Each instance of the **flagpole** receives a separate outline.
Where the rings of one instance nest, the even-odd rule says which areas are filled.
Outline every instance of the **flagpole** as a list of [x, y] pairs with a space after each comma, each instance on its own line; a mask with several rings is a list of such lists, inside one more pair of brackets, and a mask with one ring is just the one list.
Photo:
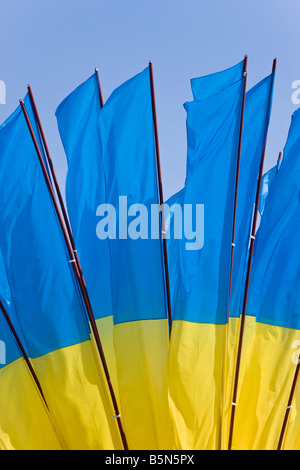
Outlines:
[[[235, 374], [234, 386], [232, 403], [229, 435], [228, 446], [228, 450], [231, 450], [232, 446], [235, 416], [238, 386], [240, 368], [242, 349], [244, 332], [246, 315], [246, 310], [249, 290], [251, 270], [253, 255], [255, 237], [258, 213], [260, 195], [264, 164], [267, 141], [267, 132], [266, 134], [265, 143], [262, 157], [259, 172], [256, 194], [255, 204], [250, 241], [249, 255], [247, 269], [247, 275], [246, 279], [244, 297], [239, 339], [237, 355]], [[269, 110], [268, 117], [270, 113], [271, 103], [271, 99], [274, 83], [274, 75], [273, 78], [269, 103]], [[277, 65], [277, 59], [274, 59], [273, 63], [272, 72], [274, 74]]]
[[280, 435], [278, 443], [277, 450], [281, 450], [283, 445], [283, 442], [287, 427], [290, 413], [292, 406], [292, 404], [296, 390], [300, 373], [300, 358], [299, 356], [297, 363], [297, 365], [294, 376], [288, 401], [284, 418]]
[[38, 389], [47, 409], [49, 410], [49, 408], [45, 399], [42, 388], [28, 356], [15, 329], [7, 312], [0, 298], [0, 309], [2, 312], [4, 316], [14, 338], [25, 361], [33, 379]]
[[244, 83], [243, 96], [241, 116], [240, 127], [239, 142], [238, 149], [237, 168], [236, 172], [235, 193], [234, 207], [233, 224], [232, 238], [231, 255], [230, 274], [229, 293], [228, 318], [229, 322], [230, 310], [231, 295], [232, 285], [232, 278], [233, 264], [235, 241], [236, 217], [237, 210], [238, 190], [239, 181], [240, 165], [241, 156], [242, 140], [244, 120], [245, 104], [246, 95], [247, 79], [247, 72], [248, 56], [246, 55], [244, 59], [244, 64], [243, 71]]
[[151, 92], [152, 108], [154, 130], [155, 144], [156, 154], [157, 172], [158, 180], [159, 198], [161, 210], [162, 230], [163, 253], [164, 259], [164, 265], [166, 286], [167, 302], [168, 315], [169, 331], [169, 335], [171, 334], [172, 324], [171, 298], [170, 289], [169, 270], [168, 263], [167, 250], [167, 246], [165, 232], [165, 226], [164, 205], [163, 190], [161, 170], [160, 154], [158, 133], [158, 129], [156, 107], [154, 84], [153, 67], [151, 60], [149, 63], [150, 81]]
[[104, 102], [102, 93], [102, 89], [100, 80], [99, 71], [97, 67], [95, 68], [95, 72], [97, 80], [99, 91], [100, 104], [101, 108], [104, 106]]
[[75, 273], [84, 301], [97, 347], [101, 360], [107, 382], [111, 397], [123, 445], [125, 450], [128, 450], [127, 442], [117, 402], [108, 369], [102, 345], [89, 298], [82, 274], [76, 250], [73, 249], [66, 230], [59, 208], [49, 176], [37, 141], [23, 100], [20, 100], [20, 104], [34, 145], [39, 160], [46, 184], [50, 194], [60, 225], [70, 257], [70, 263], [73, 264]]

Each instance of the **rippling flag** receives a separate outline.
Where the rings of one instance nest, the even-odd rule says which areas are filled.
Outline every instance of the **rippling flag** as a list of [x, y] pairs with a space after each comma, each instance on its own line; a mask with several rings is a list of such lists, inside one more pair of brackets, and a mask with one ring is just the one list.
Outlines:
[[203, 100], [223, 91], [231, 85], [240, 81], [244, 71], [244, 60], [237, 64], [225, 70], [212, 74], [191, 79], [191, 85], [193, 97], [195, 101]]
[[277, 160], [277, 164], [275, 165], [269, 170], [265, 173], [262, 179], [261, 192], [259, 206], [259, 210], [260, 216], [262, 216], [271, 186], [280, 168], [280, 167], [282, 160], [282, 156], [280, 155]]
[[171, 298], [172, 312], [174, 308], [176, 300], [179, 277], [179, 249], [180, 237], [182, 233], [183, 224], [182, 213], [182, 203], [184, 196], [185, 189], [184, 188], [171, 197], [165, 202], [166, 208], [166, 229], [167, 249], [168, 255], [169, 277]]
[[97, 122], [101, 108], [98, 77], [96, 72], [63, 100], [56, 110], [56, 116], [60, 135], [67, 158], [68, 168], [66, 182], [66, 203], [74, 240], [93, 310], [112, 382], [118, 401], [118, 382], [116, 376], [116, 365], [113, 341], [113, 319], [111, 289], [110, 256], [108, 239], [99, 240], [96, 235], [96, 229], [97, 221], [96, 212], [98, 205], [106, 202], [106, 194], [104, 173], [100, 149], [100, 144], [97, 126]]
[[[166, 299], [161, 230], [158, 216], [158, 188], [149, 67], [114, 90], [100, 113], [98, 123], [106, 187], [106, 205], [98, 208], [98, 220], [97, 231], [99, 238], [109, 237], [111, 257], [111, 275], [114, 322], [114, 338], [122, 415], [130, 449], [166, 449], [171, 448], [168, 407], [167, 382], [168, 331], [166, 307]], [[157, 225], [150, 223], [152, 204]]]
[[246, 95], [239, 175], [234, 246], [233, 253], [230, 304], [230, 315], [228, 331], [228, 339], [226, 365], [226, 386], [224, 415], [223, 444], [226, 448], [228, 440], [227, 428], [232, 399], [231, 395], [232, 391], [237, 344], [239, 336], [239, 320], [242, 312], [245, 284], [245, 275], [247, 267], [249, 245], [259, 172], [267, 136], [269, 125], [273, 94], [273, 86], [275, 73], [274, 72], [258, 83], [248, 91]]
[[33, 379], [22, 355], [6, 316], [16, 316], [12, 314], [14, 308], [2, 255], [0, 250], [0, 450], [60, 450], [61, 446], [50, 416], [40, 393]]
[[[116, 421], [111, 419], [113, 413], [111, 404], [92, 340], [86, 313], [73, 270], [73, 266], [68, 256], [66, 246], [50, 194], [46, 185], [41, 166], [20, 105], [16, 110], [0, 128], [0, 183], [2, 190], [0, 196], [0, 244], [17, 319], [16, 331], [24, 338], [26, 348], [42, 389], [62, 445], [67, 449], [113, 449], [121, 447]], [[27, 109], [29, 98], [27, 94], [24, 104]]]
[[259, 171], [269, 126], [273, 92], [274, 72], [247, 92], [246, 96], [245, 109], [239, 178], [236, 221], [235, 242], [233, 262], [232, 284], [230, 304], [230, 315], [238, 318], [241, 312], [240, 307], [243, 290], [243, 276], [246, 264], [247, 255], [251, 230], [253, 211], [255, 201]]
[[[169, 379], [170, 401], [176, 448], [183, 449], [217, 449], [221, 447], [222, 402], [223, 388], [225, 339], [228, 316], [228, 305], [231, 247], [233, 223], [234, 197], [244, 84], [241, 65], [239, 67], [238, 78], [224, 88], [221, 74], [211, 75], [212, 91], [216, 91], [219, 79], [221, 92], [210, 94], [196, 101], [186, 103], [188, 152], [187, 157], [187, 177], [183, 199], [184, 211], [187, 205], [193, 208], [195, 218], [196, 205], [204, 207], [204, 219], [200, 216], [197, 224], [189, 212], [184, 215], [185, 222], [194, 232], [194, 242], [188, 239], [187, 234], [180, 240], [179, 255], [180, 273], [174, 312], [169, 361]], [[210, 81], [208, 76], [205, 81], [208, 90]], [[204, 243], [200, 242], [204, 236]]]
[[[252, 329], [251, 340], [243, 350], [241, 365], [242, 370], [236, 412], [236, 420], [233, 437], [233, 449], [277, 449], [281, 431], [299, 355], [300, 321], [299, 311], [300, 303], [299, 267], [300, 263], [299, 237], [300, 215], [300, 113], [298, 109], [293, 116], [286, 145], [283, 153], [284, 157], [278, 173], [271, 186], [259, 229], [256, 236], [247, 307], [247, 317]], [[300, 401], [299, 388], [297, 390], [285, 438], [285, 449], [299, 449], [300, 438], [298, 409]]]

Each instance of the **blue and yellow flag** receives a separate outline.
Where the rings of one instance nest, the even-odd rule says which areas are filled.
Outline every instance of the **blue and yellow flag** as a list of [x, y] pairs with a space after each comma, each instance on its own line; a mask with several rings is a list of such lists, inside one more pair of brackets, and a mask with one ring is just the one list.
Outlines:
[[226, 380], [223, 434], [223, 446], [227, 449], [228, 437], [228, 428], [231, 409], [233, 385], [236, 355], [239, 336], [240, 316], [242, 312], [245, 284], [245, 277], [247, 270], [248, 252], [257, 187], [258, 177], [269, 126], [273, 93], [274, 73], [272, 73], [257, 84], [247, 92], [246, 96], [239, 176], [234, 246], [233, 251], [232, 277], [230, 301], [230, 314], [227, 339], [226, 372]]
[[[111, 419], [113, 411], [91, 335], [86, 313], [67, 251], [65, 242], [31, 137], [20, 105], [9, 119], [0, 128], [0, 185], [2, 189], [0, 196], [0, 223], [1, 227], [0, 241], [5, 267], [18, 322], [16, 329], [25, 342], [25, 346], [33, 365], [40, 383], [60, 440], [66, 449], [113, 449], [121, 447], [116, 421]], [[28, 94], [24, 101], [27, 109], [29, 99]]]
[[[245, 334], [249, 339], [243, 348], [233, 441], [233, 449], [258, 449], [273, 450], [277, 448], [299, 355], [300, 322], [299, 318], [300, 296], [299, 274], [300, 258], [299, 242], [300, 208], [299, 194], [300, 188], [300, 113], [298, 109], [293, 116], [281, 166], [271, 186], [259, 228], [256, 236], [247, 307], [247, 318]], [[285, 438], [285, 449], [299, 449], [300, 438], [298, 409], [300, 402], [300, 392], [298, 387], [295, 399], [291, 410], [289, 424]]]
[[106, 194], [104, 173], [101, 155], [97, 123], [101, 107], [97, 74], [94, 74], [66, 97], [56, 110], [57, 121], [60, 135], [67, 158], [68, 168], [66, 182], [66, 203], [74, 240], [88, 292], [114, 390], [118, 403], [118, 382], [116, 376], [116, 365], [113, 341], [113, 323], [109, 243], [108, 239], [99, 240], [96, 235], [96, 227], [97, 223], [96, 210], [99, 205], [106, 202]]
[[0, 250], [0, 367], [0, 450], [58, 450], [62, 448], [47, 408], [16, 341], [14, 334], [4, 314], [10, 316], [14, 308], [9, 287], [2, 255]]
[[[238, 79], [220, 93], [210, 94], [208, 98], [186, 103], [188, 152], [187, 159], [187, 178], [182, 202], [183, 206], [185, 231], [179, 247], [179, 260], [180, 272], [174, 314], [169, 361], [169, 385], [170, 401], [175, 438], [175, 448], [180, 449], [219, 449], [221, 445], [222, 406], [225, 344], [228, 310], [231, 246], [233, 223], [234, 196], [244, 84], [241, 71]], [[211, 77], [214, 90], [218, 76], [222, 80], [222, 75]]]
[[100, 239], [109, 238], [111, 258], [111, 285], [114, 319], [114, 339], [122, 416], [130, 449], [169, 449], [171, 445], [168, 408], [167, 381], [168, 333], [165, 284], [158, 196], [158, 188], [149, 68], [146, 68], [114, 91], [100, 112], [98, 123], [106, 188], [106, 205], [99, 206], [97, 211], [98, 217], [97, 234]]

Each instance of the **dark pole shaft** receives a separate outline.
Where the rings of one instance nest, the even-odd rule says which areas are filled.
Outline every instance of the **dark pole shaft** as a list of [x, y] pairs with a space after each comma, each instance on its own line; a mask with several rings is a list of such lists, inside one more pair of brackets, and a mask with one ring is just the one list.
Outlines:
[[230, 273], [229, 294], [228, 317], [229, 322], [230, 311], [230, 307], [232, 284], [232, 280], [233, 262], [235, 242], [236, 217], [237, 210], [238, 190], [239, 181], [240, 165], [241, 158], [242, 138], [244, 121], [245, 103], [246, 96], [247, 78], [247, 70], [248, 56], [245, 56], [244, 61], [243, 74], [244, 80], [244, 84], [242, 106], [240, 126], [239, 141], [238, 149], [237, 168], [236, 172], [235, 193], [234, 208], [232, 237], [231, 256]]
[[0, 309], [2, 312], [10, 329], [13, 336], [26, 363], [34, 381], [46, 406], [48, 410], [49, 409], [47, 404], [43, 393], [42, 388], [35, 372], [28, 356], [15, 329], [5, 308], [0, 298]]
[[97, 80], [99, 91], [99, 96], [101, 109], [104, 105], [104, 102], [102, 93], [102, 89], [100, 79], [99, 72], [98, 68], [95, 68], [95, 72]]
[[125, 450], [128, 450], [128, 447], [118, 406], [109, 373], [104, 353], [99, 334], [90, 302], [85, 285], [82, 278], [82, 275], [78, 267], [70, 241], [60, 213], [51, 182], [33, 130], [24, 102], [21, 100], [20, 102], [33, 143], [39, 160], [46, 184], [50, 194], [60, 225], [71, 260], [74, 267], [75, 274], [81, 291], [96, 343], [101, 360], [108, 386], [116, 415], [120, 433], [123, 444]]
[[158, 181], [159, 199], [161, 208], [162, 222], [162, 237], [163, 247], [164, 265], [166, 286], [167, 304], [168, 312], [169, 334], [171, 334], [172, 324], [171, 298], [170, 291], [169, 269], [168, 264], [167, 250], [167, 246], [165, 234], [165, 220], [163, 204], [164, 204], [162, 179], [161, 172], [160, 154], [158, 132], [156, 106], [155, 97], [154, 82], [153, 69], [152, 62], [149, 63], [150, 81], [151, 91], [152, 107], [154, 130], [155, 141], [156, 157], [157, 169]]
[[[260, 166], [257, 186], [255, 204], [252, 226], [250, 242], [249, 255], [247, 268], [247, 272], [242, 313], [238, 347], [236, 364], [234, 384], [232, 404], [228, 446], [228, 450], [231, 450], [232, 446], [235, 416], [239, 377], [243, 340], [245, 326], [246, 312], [249, 289], [253, 254], [258, 212], [260, 195], [264, 163], [267, 141], [267, 132], [266, 134], [264, 148]], [[273, 90], [274, 80], [274, 74], [273, 77], [273, 81], [271, 87], [271, 91], [269, 103], [268, 119], [271, 106], [271, 98]], [[275, 58], [273, 64], [272, 73], [274, 73], [276, 69], [277, 61]]]
[[298, 359], [297, 366], [295, 372], [291, 389], [285, 414], [279, 439], [278, 443], [277, 450], [281, 450], [282, 448], [283, 442], [287, 427], [290, 413], [298, 381], [300, 372], [300, 356]]

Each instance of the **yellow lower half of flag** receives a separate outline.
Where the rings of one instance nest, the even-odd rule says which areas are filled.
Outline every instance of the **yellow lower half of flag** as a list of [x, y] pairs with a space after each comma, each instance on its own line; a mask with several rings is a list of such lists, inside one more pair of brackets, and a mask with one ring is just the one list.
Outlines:
[[184, 450], [216, 450], [221, 448], [222, 415], [225, 343], [226, 325], [202, 324], [177, 320], [173, 322], [169, 361], [169, 387], [170, 405], [175, 449]]
[[113, 450], [122, 448], [116, 421], [113, 417], [113, 407], [108, 393], [106, 384], [93, 340], [78, 344], [54, 351], [46, 355], [32, 360], [35, 369], [61, 441], [65, 449], [72, 450]]
[[62, 450], [61, 446], [46, 408], [31, 375], [23, 358], [20, 358], [9, 364], [0, 370], [0, 450]]
[[[300, 331], [256, 322], [254, 317], [246, 316], [245, 326], [237, 395], [232, 446], [232, 450], [276, 450], [280, 435], [296, 368], [296, 362], [299, 355]], [[240, 319], [230, 319], [229, 323], [226, 374], [225, 403], [223, 427], [223, 448], [227, 449], [230, 418], [232, 406], [232, 396], [237, 346], [240, 324]], [[284, 441], [284, 449], [300, 449], [300, 392], [297, 386]]]
[[114, 338], [122, 418], [128, 443], [129, 450], [167, 450], [172, 448], [168, 404], [167, 368], [169, 340], [168, 339], [167, 320], [144, 320], [117, 324], [114, 328]]

